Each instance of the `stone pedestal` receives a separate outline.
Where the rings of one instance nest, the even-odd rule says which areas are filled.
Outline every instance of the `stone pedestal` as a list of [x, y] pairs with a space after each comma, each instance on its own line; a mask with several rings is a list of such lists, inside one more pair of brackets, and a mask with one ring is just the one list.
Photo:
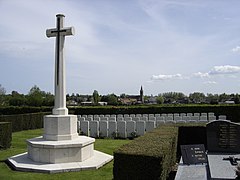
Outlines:
[[93, 156], [95, 138], [92, 138], [84, 136], [79, 136], [73, 140], [59, 141], [50, 141], [46, 140], [42, 137], [35, 138], [27, 140], [28, 152], [28, 157], [34, 161], [44, 163], [60, 163], [77, 162], [81, 162]]
[[44, 117], [44, 133], [43, 135], [44, 139], [49, 140], [57, 141], [66, 140], [72, 140], [78, 137], [77, 128], [77, 116], [75, 115], [48, 115]]

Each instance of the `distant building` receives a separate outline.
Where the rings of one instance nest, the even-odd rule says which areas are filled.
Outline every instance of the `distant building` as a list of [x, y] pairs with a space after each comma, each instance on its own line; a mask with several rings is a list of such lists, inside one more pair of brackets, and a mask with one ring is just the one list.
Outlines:
[[126, 95], [125, 97], [119, 98], [120, 102], [125, 105], [129, 105], [140, 104], [144, 104], [144, 97], [142, 85], [140, 89], [140, 94], [138, 95]]
[[144, 98], [143, 89], [141, 85], [140, 94], [140, 100], [143, 105], [144, 103]]

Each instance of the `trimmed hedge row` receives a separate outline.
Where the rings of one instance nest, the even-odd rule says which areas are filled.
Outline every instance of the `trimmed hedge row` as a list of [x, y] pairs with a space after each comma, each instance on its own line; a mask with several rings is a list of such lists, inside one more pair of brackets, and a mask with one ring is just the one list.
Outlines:
[[148, 133], [143, 136], [138, 138], [130, 143], [123, 146], [114, 152], [114, 161], [113, 174], [115, 180], [136, 179], [167, 179], [172, 167], [176, 161], [177, 137], [177, 128], [173, 126], [162, 126]]
[[10, 148], [12, 139], [12, 124], [9, 122], [0, 122], [0, 149], [3, 149]]
[[16, 106], [10, 106], [6, 107], [0, 107], [0, 115], [5, 115], [22, 114], [32, 113], [45, 112], [50, 112], [52, 109], [52, 107], [34, 107], [24, 106], [20, 107]]
[[206, 148], [206, 123], [199, 123], [197, 124], [183, 124], [167, 125], [163, 125], [139, 138], [121, 147], [114, 152], [114, 165], [113, 170], [114, 180], [137, 179], [159, 179], [166, 180], [176, 162], [178, 162], [181, 154], [180, 149], [180, 145], [193, 144], [205, 144]]
[[[145, 114], [150, 114], [173, 113], [203, 113], [214, 112], [216, 116], [222, 115], [226, 115], [229, 120], [236, 122], [240, 122], [240, 105], [151, 105], [153, 106], [145, 105], [141, 105], [137, 106], [88, 106], [70, 107], [69, 110], [70, 113], [78, 115], [89, 114]], [[52, 107], [16, 107], [12, 106], [10, 107], [0, 107], [0, 115], [6, 115], [21, 114], [41, 112], [51, 112]]]
[[12, 131], [14, 132], [26, 130], [32, 129], [36, 129], [43, 128], [43, 116], [48, 114], [50, 113], [45, 113], [41, 112], [39, 113], [24, 114], [12, 115], [0, 115], [0, 122], [11, 122], [12, 124]]
[[240, 105], [163, 105], [161, 106], [155, 105], [153, 106], [89, 106], [79, 107], [69, 108], [70, 112], [77, 115], [90, 114], [143, 114], [151, 114], [172, 113], [203, 113], [214, 112], [216, 116], [222, 115], [226, 115], [229, 120], [236, 122], [240, 122]]

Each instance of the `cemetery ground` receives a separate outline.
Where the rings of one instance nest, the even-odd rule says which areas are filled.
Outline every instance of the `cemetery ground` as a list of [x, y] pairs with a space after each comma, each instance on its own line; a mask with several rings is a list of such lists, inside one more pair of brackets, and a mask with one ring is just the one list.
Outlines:
[[[9, 179], [13, 180], [26, 179], [30, 180], [31, 179], [37, 180], [38, 179], [52, 179], [50, 180], [59, 179], [68, 179], [99, 180], [103, 179], [104, 180], [113, 179], [113, 161], [104, 166], [97, 170], [87, 170], [76, 172], [69, 172], [54, 174], [33, 173], [29, 172], [25, 172], [13, 171], [4, 163], [7, 158], [27, 151], [26, 139], [29, 139], [34, 137], [41, 136], [43, 132], [43, 129], [38, 129], [36, 130], [31, 130], [16, 132], [12, 134], [12, 144], [10, 149], [0, 151], [0, 179], [5, 180]], [[95, 145], [95, 149], [108, 154], [113, 155], [113, 151], [124, 144], [128, 143], [131, 140], [124, 140], [104, 139], [96, 139]]]

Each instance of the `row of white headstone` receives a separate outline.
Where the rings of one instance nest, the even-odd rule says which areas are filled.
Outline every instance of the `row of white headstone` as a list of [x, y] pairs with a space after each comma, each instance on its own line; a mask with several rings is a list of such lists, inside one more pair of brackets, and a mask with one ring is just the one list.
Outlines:
[[144, 135], [146, 131], [147, 132], [152, 130], [157, 127], [156, 126], [156, 122], [154, 121], [141, 121], [141, 120], [136, 122], [134, 121], [110, 121], [103, 120], [99, 121], [78, 121], [79, 123], [78, 125], [80, 133], [86, 135], [86, 136], [97, 137], [124, 138], [130, 138], [132, 137]]
[[[139, 136], [143, 135], [147, 132], [152, 130], [158, 126], [165, 123], [196, 123], [200, 122], [205, 123], [215, 120], [217, 120], [215, 115], [211, 114], [211, 116], [187, 116], [189, 115], [181, 116], [153, 116], [144, 116], [138, 117], [124, 116], [124, 115], [120, 117], [116, 115], [114, 116], [111, 115], [103, 116], [90, 115], [86, 116], [78, 116], [78, 131], [83, 134], [87, 136], [96, 137], [107, 137], [130, 138], [135, 136]], [[226, 120], [226, 115], [221, 115], [218, 119]]]
[[154, 115], [154, 116], [149, 115], [133, 116], [126, 114], [122, 115], [78, 115], [78, 120], [81, 121], [100, 121], [104, 120], [109, 121], [141, 121], [139, 120], [148, 121], [160, 121], [176, 123], [181, 122], [181, 123], [192, 122], [208, 122], [219, 119], [224, 120], [226, 120], [226, 115], [221, 115], [217, 118], [214, 114], [206, 115], [202, 113], [201, 115], [193, 114], [195, 115], [185, 114], [180, 115], [170, 114], [165, 114], [158, 116]]
[[98, 114], [94, 115], [78, 115], [78, 117], [86, 117], [84, 118], [89, 117], [95, 118], [102, 117], [118, 117], [116, 118], [121, 117], [156, 117], [165, 116], [163, 117], [170, 116], [175, 116], [173, 117], [180, 116], [205, 116], [209, 117], [214, 116], [216, 115], [212, 112], [208, 112], [210, 113], [171, 113], [165, 114], [167, 113], [157, 114], [116, 114], [118, 115], [114, 114], [109, 115], [111, 114], [102, 115], [104, 114], [96, 115]]

